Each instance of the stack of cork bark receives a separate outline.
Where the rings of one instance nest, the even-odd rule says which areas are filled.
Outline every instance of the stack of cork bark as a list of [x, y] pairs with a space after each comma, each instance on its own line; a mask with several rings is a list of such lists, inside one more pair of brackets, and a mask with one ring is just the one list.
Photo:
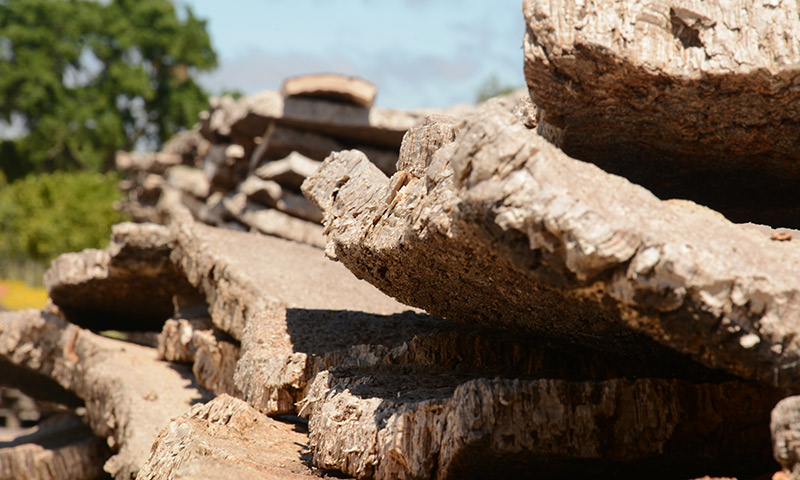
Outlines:
[[[7, 382], [31, 396], [64, 405], [64, 415], [0, 446], [0, 478], [98, 478], [101, 466], [115, 478], [299, 478], [326, 476], [385, 479], [528, 478], [800, 478], [800, 400], [800, 307], [800, 252], [793, 231], [800, 202], [791, 193], [800, 176], [800, 17], [796, 3], [737, 0], [724, 8], [701, 1], [621, 2], [527, 0], [524, 5], [526, 97], [498, 99], [447, 114], [398, 114], [372, 108], [352, 91], [370, 91], [363, 83], [337, 77], [292, 79], [280, 93], [214, 101], [197, 129], [175, 138], [162, 152], [145, 156], [122, 154], [130, 210], [149, 222], [116, 225], [109, 248], [63, 255], [45, 275], [52, 302], [44, 311], [0, 313], [0, 357]], [[313, 236], [261, 225], [251, 218], [269, 211], [318, 229]]]
[[[251, 230], [322, 247], [325, 243], [320, 224], [322, 213], [300, 193], [300, 185], [331, 152], [354, 148], [366, 153], [375, 164], [389, 176], [394, 173], [403, 136], [410, 127], [420, 124], [429, 112], [398, 111], [372, 107], [378, 89], [362, 79], [327, 74], [297, 77], [286, 80], [281, 92], [269, 91], [236, 100], [229, 96], [211, 99], [209, 110], [202, 113], [198, 125], [192, 130], [181, 133], [166, 143], [160, 152], [138, 153], [118, 152], [116, 166], [128, 176], [121, 186], [124, 193], [123, 207], [135, 221], [163, 223], [164, 219], [157, 207], [158, 200], [165, 189], [177, 190], [195, 218], [208, 224], [230, 229]], [[454, 112], [464, 111], [470, 107], [455, 107]]]

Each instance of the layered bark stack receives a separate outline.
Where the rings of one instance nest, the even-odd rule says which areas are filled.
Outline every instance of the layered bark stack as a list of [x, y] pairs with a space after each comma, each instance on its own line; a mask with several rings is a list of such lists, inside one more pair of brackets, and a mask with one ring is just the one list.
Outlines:
[[[0, 313], [0, 362], [8, 373], [3, 379], [34, 396], [85, 409], [85, 423], [110, 451], [82, 429], [67, 447], [47, 449], [51, 464], [71, 464], [83, 479], [98, 475], [98, 458], [116, 478], [310, 478], [330, 471], [357, 478], [695, 478], [705, 475], [750, 478], [775, 472], [800, 477], [800, 402], [790, 394], [800, 393], [800, 253], [790, 231], [732, 223], [719, 213], [687, 200], [659, 198], [634, 180], [661, 194], [706, 201], [741, 220], [790, 219], [796, 205], [780, 207], [765, 195], [745, 204], [724, 189], [696, 187], [753, 180], [752, 191], [765, 188], [764, 178], [793, 179], [798, 110], [791, 100], [797, 88], [796, 5], [742, 0], [729, 9], [678, 0], [664, 4], [525, 1], [525, 69], [532, 100], [494, 100], [454, 116], [393, 113], [370, 107], [374, 90], [356, 80], [318, 77], [288, 80], [282, 92], [214, 102], [196, 130], [177, 137], [158, 155], [118, 157], [129, 171], [130, 212], [164, 224], [120, 224], [108, 249], [64, 255], [45, 276], [54, 302], [45, 312]], [[0, 474], [22, 476], [39, 450], [21, 441], [0, 450]], [[150, 347], [110, 340], [84, 328], [148, 343]], [[777, 199], [787, 200], [788, 182], [776, 186]], [[133, 332], [159, 328], [158, 338]]]
[[372, 161], [388, 174], [394, 172], [401, 140], [406, 130], [424, 119], [423, 113], [390, 110], [372, 107], [377, 90], [373, 85], [361, 79], [331, 75], [310, 75], [288, 79], [280, 93], [270, 91], [238, 99], [230, 97], [213, 98], [194, 129], [180, 134], [168, 142], [160, 152], [144, 154], [120, 152], [117, 157], [117, 167], [128, 174], [121, 186], [125, 193], [124, 208], [136, 221], [164, 222], [156, 206], [164, 189], [177, 189], [196, 218], [211, 225], [249, 230], [320, 246], [324, 244], [319, 224], [322, 214], [299, 193], [299, 185], [330, 152], [356, 147], [367, 153]]

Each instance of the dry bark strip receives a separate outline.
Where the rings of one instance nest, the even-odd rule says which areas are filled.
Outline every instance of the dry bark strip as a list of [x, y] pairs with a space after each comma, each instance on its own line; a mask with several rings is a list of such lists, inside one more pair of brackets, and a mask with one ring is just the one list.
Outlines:
[[137, 476], [138, 480], [174, 479], [201, 480], [212, 478], [232, 480], [248, 480], [262, 478], [281, 480], [296, 480], [320, 478], [303, 460], [307, 450], [307, 436], [289, 424], [282, 423], [265, 416], [242, 401], [227, 395], [222, 395], [205, 404], [197, 405], [187, 412], [171, 420], [159, 434], [149, 459]]
[[[269, 180], [274, 181], [282, 185], [299, 189], [306, 177], [313, 175], [322, 163], [305, 156], [300, 153], [294, 151], [284, 158], [266, 163], [254, 171], [256, 175], [264, 180]], [[333, 150], [329, 150], [324, 156], [326, 156]]]
[[752, 221], [795, 228], [800, 225], [794, 185], [800, 177], [800, 153], [796, 147], [800, 139], [800, 50], [796, 49], [800, 31], [800, 17], [797, 2], [738, 0], [723, 4], [700, 0], [632, 1], [526, 0], [523, 8], [527, 27], [525, 42], [525, 73], [531, 96], [543, 113], [543, 120], [563, 131], [562, 147], [569, 156], [591, 162], [649, 188], [662, 198], [688, 198], [712, 207], [738, 222]]
[[96, 437], [88, 427], [84, 425], [81, 419], [73, 414], [63, 414], [27, 430], [16, 438], [10, 441], [0, 442], [0, 480], [92, 480], [102, 478], [107, 474], [103, 471], [103, 465], [111, 454], [103, 439]]
[[261, 136], [271, 123], [328, 134], [338, 140], [358, 143], [375, 147], [395, 149], [399, 148], [404, 132], [424, 118], [423, 114], [412, 112], [375, 108], [371, 109], [324, 100], [298, 97], [283, 98], [280, 92], [266, 91], [234, 101], [231, 97], [211, 98], [209, 113], [201, 121], [201, 133], [215, 143], [218, 138], [232, 137], [253, 138]]
[[[800, 296], [795, 275], [800, 268], [800, 251], [789, 242], [773, 242], [752, 230], [734, 225], [715, 212], [687, 202], [661, 202], [646, 190], [588, 164], [571, 159], [523, 125], [496, 102], [489, 102], [462, 123], [454, 141], [437, 150], [421, 178], [404, 169], [389, 180], [357, 151], [342, 152], [329, 157], [317, 173], [303, 184], [304, 193], [324, 211], [329, 243], [326, 252], [389, 295], [436, 315], [497, 327], [539, 332], [601, 350], [625, 349], [649, 357], [661, 355], [647, 336], [708, 366], [790, 389], [797, 389], [800, 357]], [[401, 159], [399, 163], [413, 165], [415, 159]]]
[[62, 309], [70, 320], [79, 325], [98, 330], [112, 329], [119, 330], [160, 330], [163, 322], [173, 314], [173, 294], [191, 295], [194, 290], [186, 281], [181, 272], [172, 263], [169, 257], [173, 244], [172, 236], [167, 228], [162, 225], [123, 223], [114, 226], [110, 246], [103, 250], [88, 249], [81, 252], [64, 254], [54, 260], [51, 267], [45, 274], [44, 281], [52, 301]]
[[293, 412], [309, 375], [313, 374], [313, 356], [301, 346], [309, 335], [320, 341], [325, 330], [327, 340], [335, 339], [340, 333], [329, 327], [316, 329], [333, 321], [339, 312], [349, 315], [348, 311], [388, 314], [403, 311], [406, 307], [387, 297], [370, 285], [355, 278], [344, 267], [325, 260], [321, 250], [305, 245], [266, 236], [218, 229], [194, 222], [188, 213], [178, 206], [173, 210], [172, 227], [179, 243], [173, 251], [173, 258], [184, 270], [190, 282], [205, 293], [214, 325], [241, 342], [241, 356], [237, 364], [234, 380], [244, 399], [264, 412], [269, 414]]
[[332, 152], [350, 148], [356, 148], [364, 152], [372, 162], [388, 175], [393, 174], [396, 170], [395, 166], [398, 158], [398, 153], [396, 149], [389, 149], [356, 144], [355, 146], [346, 145], [326, 135], [284, 126], [277, 126], [269, 128], [261, 138], [260, 144], [255, 148], [250, 159], [251, 165], [268, 165], [273, 162], [293, 156], [293, 153], [306, 156], [315, 161], [321, 161]]
[[176, 205], [170, 225], [177, 242], [171, 254], [176, 264], [180, 266], [190, 282], [205, 293], [209, 306], [209, 312], [216, 326], [240, 341], [249, 317], [282, 313], [289, 308], [336, 310], [350, 310], [386, 314], [403, 311], [408, 308], [383, 294], [368, 283], [355, 278], [346, 268], [326, 260], [320, 250], [307, 245], [256, 234], [219, 229], [195, 222], [187, 211]]
[[299, 193], [290, 188], [284, 188], [277, 181], [265, 180], [255, 175], [251, 175], [239, 185], [238, 192], [243, 194], [250, 200], [261, 203], [269, 207], [301, 219], [317, 224], [321, 222], [322, 215], [318, 208]]
[[218, 395], [227, 394], [238, 397], [239, 393], [233, 382], [235, 367], [240, 355], [240, 345], [225, 333], [214, 328], [211, 318], [188, 319], [177, 318], [168, 320], [158, 338], [158, 353], [161, 360], [191, 364], [193, 373], [199, 386]]
[[317, 98], [349, 103], [366, 108], [372, 107], [377, 91], [377, 87], [371, 83], [363, 79], [335, 74], [315, 74], [289, 78], [284, 81], [281, 92], [285, 97], [298, 96]]
[[271, 209], [257, 202], [249, 202], [245, 193], [237, 193], [224, 197], [221, 201], [226, 213], [253, 231], [301, 243], [319, 248], [324, 248], [325, 244], [323, 229], [319, 224], [300, 219], [275, 209]]
[[[527, 354], [523, 345], [500, 342], [487, 333], [468, 328], [463, 332], [452, 322], [412, 313], [385, 315], [405, 308], [357, 279], [341, 267], [324, 259], [321, 251], [277, 239], [221, 230], [193, 222], [186, 214], [176, 210], [172, 226], [179, 242], [173, 257], [185, 270], [190, 281], [206, 293], [215, 326], [241, 340], [241, 355], [236, 365], [234, 383], [248, 403], [267, 414], [292, 413], [305, 397], [309, 384], [317, 373], [335, 365], [394, 363], [437, 365], [483, 360], [471, 368], [482, 373], [502, 371], [507, 375], [532, 375], [534, 367], [537, 372], [569, 372], [580, 378], [605, 378], [609, 375], [655, 375], [705, 378], [711, 374], [674, 355], [651, 359], [647, 369], [640, 368], [642, 362], [621, 356], [591, 357], [575, 355], [569, 360], [539, 346]], [[581, 369], [580, 365], [594, 365], [593, 369]]]
[[202, 169], [182, 166], [175, 166], [168, 171], [166, 178], [167, 184], [185, 193], [193, 196], [198, 199], [204, 199], [209, 196], [211, 189], [210, 180]]
[[469, 379], [456, 375], [434, 375], [396, 367], [392, 369], [335, 369], [319, 374], [311, 389], [310, 444], [316, 466], [338, 469], [357, 478], [391, 479], [396, 478], [517, 478], [535, 475], [545, 478], [584, 477], [595, 478], [690, 478], [714, 471], [729, 475], [752, 475], [773, 469], [767, 430], [753, 426], [764, 425], [779, 392], [764, 395], [764, 388], [754, 382], [731, 381], [718, 384], [693, 384], [680, 380], [642, 378], [633, 380], [619, 378], [597, 382], [577, 382], [558, 379]]
[[[365, 332], [372, 340], [348, 350], [327, 340], [326, 326], [340, 333], [339, 342], [358, 345], [359, 339], [338, 322], [323, 324], [313, 330], [320, 344], [339, 349], [324, 355], [317, 353], [319, 373], [304, 393], [299, 414], [310, 417], [310, 436], [315, 466], [339, 470], [360, 478], [515, 478], [533, 471], [556, 477], [580, 474], [601, 478], [638, 474], [666, 478], [712, 471], [743, 474], [768, 470], [771, 463], [769, 438], [763, 426], [773, 405], [784, 393], [753, 382], [732, 380], [686, 361], [652, 358], [646, 361], [624, 354], [596, 354], [577, 347], [567, 348], [534, 338], [450, 324], [413, 325], [407, 318], [401, 328], [380, 328], [391, 319], [375, 318], [368, 320], [375, 333]], [[404, 327], [408, 336], [376, 345], [381, 332], [393, 330], [402, 335]], [[312, 346], [296, 342], [305, 351], [314, 351]]]
[[[28, 370], [27, 382], [35, 384], [45, 379], [54, 380], [66, 389], [73, 392], [85, 402], [89, 424], [96, 435], [107, 440], [108, 446], [118, 452], [105, 463], [104, 469], [119, 480], [133, 478], [146, 460], [151, 446], [160, 429], [167, 425], [169, 419], [187, 410], [192, 404], [206, 400], [209, 395], [194, 384], [190, 370], [185, 366], [157, 361], [157, 350], [101, 337], [67, 322], [57, 314], [29, 310], [22, 312], [0, 312], [0, 357], [11, 364]], [[24, 391], [26, 385], [18, 383], [17, 387]]]
[[213, 323], [210, 317], [203, 317], [199, 318], [188, 319], [180, 318], [173, 318], [166, 321], [158, 338], [158, 350], [159, 358], [165, 361], [183, 363], [192, 363], [195, 359], [197, 347], [194, 343], [194, 332], [213, 328]]

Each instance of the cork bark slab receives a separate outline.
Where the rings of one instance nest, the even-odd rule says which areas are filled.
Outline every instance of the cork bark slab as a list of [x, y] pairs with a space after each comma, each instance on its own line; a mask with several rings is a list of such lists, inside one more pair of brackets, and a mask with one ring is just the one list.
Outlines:
[[173, 314], [173, 294], [191, 295], [194, 291], [169, 258], [173, 243], [172, 236], [166, 227], [154, 224], [123, 223], [114, 226], [110, 246], [103, 250], [88, 249], [81, 252], [63, 254], [54, 260], [44, 279], [50, 297], [74, 323], [97, 330], [160, 330], [163, 322]]
[[73, 414], [63, 414], [25, 431], [14, 439], [7, 441], [0, 441], [0, 480], [92, 480], [102, 478], [107, 474], [103, 471], [103, 465], [112, 454], [103, 440], [94, 435], [88, 427], [84, 425], [81, 419]]
[[201, 131], [207, 138], [230, 137], [254, 138], [262, 135], [273, 122], [280, 125], [327, 134], [340, 141], [353, 142], [373, 147], [398, 149], [404, 133], [422, 119], [424, 115], [414, 112], [376, 108], [366, 109], [362, 107], [318, 99], [298, 97], [284, 98], [280, 92], [265, 91], [258, 94], [237, 100], [227, 97], [212, 99], [208, 115], [201, 121]]
[[[455, 140], [438, 149], [420, 178], [409, 168], [388, 179], [356, 151], [334, 153], [303, 186], [304, 193], [324, 211], [328, 241], [326, 253], [388, 294], [437, 315], [494, 327], [541, 333], [598, 350], [625, 350], [648, 357], [661, 355], [654, 341], [687, 355], [708, 366], [790, 389], [797, 389], [800, 355], [800, 298], [796, 273], [800, 268], [800, 250], [790, 242], [773, 241], [758, 232], [731, 223], [715, 212], [688, 202], [662, 202], [645, 189], [593, 166], [570, 158], [522, 124], [519, 118], [491, 101], [459, 125]], [[400, 164], [414, 165], [416, 161], [401, 159]]]
[[354, 104], [366, 108], [372, 107], [377, 93], [377, 86], [363, 79], [334, 74], [315, 74], [289, 78], [284, 81], [281, 92], [286, 97], [296, 96], [318, 98]]
[[310, 443], [316, 466], [339, 469], [358, 478], [390, 479], [395, 478], [516, 478], [534, 476], [544, 478], [584, 477], [593, 478], [691, 478], [711, 472], [743, 478], [773, 468], [767, 430], [762, 428], [780, 392], [766, 390], [755, 382], [734, 381], [717, 384], [693, 384], [686, 381], [648, 378], [577, 382], [559, 379], [469, 379], [457, 374], [433, 374], [400, 366], [377, 368], [338, 368], [319, 374], [310, 391], [311, 406]]
[[[89, 424], [95, 435], [105, 439], [110, 447], [117, 453], [105, 463], [104, 469], [119, 480], [133, 478], [149, 456], [150, 447], [159, 431], [168, 423], [169, 419], [187, 410], [192, 404], [207, 400], [208, 393], [197, 387], [188, 368], [182, 365], [165, 363], [157, 360], [157, 350], [99, 336], [67, 322], [57, 314], [29, 310], [21, 312], [0, 312], [0, 356], [9, 363], [28, 371], [27, 383], [39, 383], [44, 379], [54, 380], [64, 388], [74, 393], [85, 402]], [[25, 384], [20, 382], [17, 387], [26, 392]]]
[[800, 19], [797, 2], [738, 0], [723, 4], [699, 0], [627, 1], [526, 0], [523, 9], [527, 26], [525, 41], [525, 74], [533, 101], [542, 109], [542, 119], [564, 132], [560, 145], [569, 156], [593, 163], [648, 187], [661, 198], [688, 198], [718, 210], [734, 221], [763, 223], [796, 228], [800, 224], [794, 186], [800, 178], [800, 155], [796, 146], [800, 140], [800, 50], [796, 47], [800, 38]]
[[248, 480], [260, 478], [282, 480], [298, 480], [320, 478], [305, 460], [307, 453], [307, 435], [290, 424], [278, 422], [260, 413], [242, 401], [227, 395], [222, 395], [207, 403], [196, 406], [184, 414], [172, 419], [159, 435], [149, 459], [137, 476], [137, 480], [152, 480], [170, 478], [189, 480], [216, 478], [231, 480]]

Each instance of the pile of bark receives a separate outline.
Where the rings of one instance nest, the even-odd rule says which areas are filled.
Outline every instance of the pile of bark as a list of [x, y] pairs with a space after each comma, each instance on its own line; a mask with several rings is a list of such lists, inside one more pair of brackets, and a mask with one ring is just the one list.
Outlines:
[[[155, 155], [120, 154], [129, 209], [140, 222], [116, 225], [109, 248], [62, 255], [44, 276], [52, 302], [44, 311], [0, 312], [1, 379], [36, 398], [64, 405], [66, 414], [0, 446], [0, 478], [98, 478], [104, 471], [117, 478], [309, 478], [331, 475], [363, 479], [548, 478], [800, 478], [800, 395], [800, 255], [789, 220], [799, 204], [789, 203], [800, 132], [795, 96], [800, 90], [800, 18], [794, 3], [741, 1], [722, 10], [699, 1], [605, 3], [525, 1], [525, 70], [530, 96], [491, 100], [475, 108], [432, 114], [387, 112], [371, 107], [368, 84], [338, 77], [292, 79], [280, 93], [214, 101], [196, 129], [178, 136]], [[316, 230], [268, 226], [252, 219], [266, 213]], [[730, 222], [740, 220], [789, 219], [773, 226]]]
[[[202, 113], [196, 128], [174, 136], [159, 152], [143, 153], [118, 152], [116, 165], [128, 177], [120, 184], [124, 195], [122, 207], [134, 221], [163, 223], [164, 219], [157, 206], [164, 189], [176, 189], [195, 218], [208, 224], [230, 229], [249, 230], [324, 247], [320, 210], [300, 194], [300, 185], [331, 152], [352, 148], [365, 152], [380, 169], [389, 175], [394, 174], [403, 135], [410, 127], [420, 124], [431, 111], [401, 111], [372, 107], [377, 91], [373, 84], [360, 79], [327, 74], [288, 78], [280, 92], [270, 91], [237, 99], [228, 96], [211, 99], [209, 109]], [[451, 111], [462, 111], [470, 107], [460, 106]]]

